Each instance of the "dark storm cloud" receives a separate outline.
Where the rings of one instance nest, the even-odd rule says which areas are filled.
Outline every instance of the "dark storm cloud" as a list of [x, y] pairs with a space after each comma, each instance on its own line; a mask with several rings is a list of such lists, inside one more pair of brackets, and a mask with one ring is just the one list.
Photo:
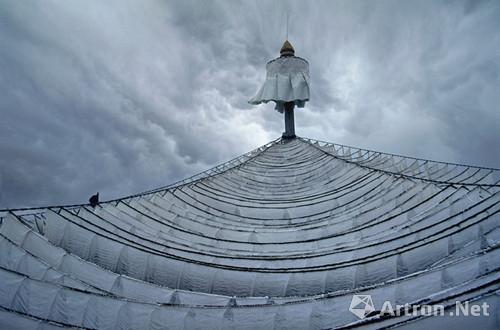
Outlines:
[[271, 104], [255, 107], [247, 104], [265, 78], [265, 62], [277, 55], [285, 35], [286, 13], [290, 16], [289, 36], [298, 55], [310, 60], [312, 97], [307, 107], [296, 114], [297, 131], [299, 135], [410, 155], [498, 167], [500, 163], [499, 143], [500, 101], [500, 4], [496, 1], [314, 1], [215, 1], [105, 1], [12, 1], [0, 1], [0, 207], [85, 202], [89, 195], [99, 191], [105, 200], [161, 186], [241, 154], [279, 136], [284, 123]]

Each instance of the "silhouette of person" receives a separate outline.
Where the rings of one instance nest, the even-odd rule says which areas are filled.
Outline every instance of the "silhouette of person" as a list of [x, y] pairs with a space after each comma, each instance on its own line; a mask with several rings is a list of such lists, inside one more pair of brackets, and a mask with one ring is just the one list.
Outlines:
[[89, 198], [89, 202], [92, 207], [95, 208], [99, 203], [99, 192], [96, 192], [98, 193], [94, 195]]

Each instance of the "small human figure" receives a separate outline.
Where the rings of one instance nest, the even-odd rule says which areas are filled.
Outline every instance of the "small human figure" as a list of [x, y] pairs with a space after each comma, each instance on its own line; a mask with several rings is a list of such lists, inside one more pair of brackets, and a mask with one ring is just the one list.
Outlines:
[[89, 201], [90, 205], [94, 208], [99, 204], [99, 192], [98, 192], [94, 195], [92, 195], [89, 199]]

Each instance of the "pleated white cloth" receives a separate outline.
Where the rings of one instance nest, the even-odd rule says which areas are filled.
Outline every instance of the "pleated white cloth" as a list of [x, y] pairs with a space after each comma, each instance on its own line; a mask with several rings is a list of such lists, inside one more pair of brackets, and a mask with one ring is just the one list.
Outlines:
[[267, 63], [266, 68], [267, 71], [266, 80], [256, 95], [248, 103], [255, 104], [266, 103], [270, 101], [276, 102], [276, 110], [282, 113], [284, 109], [284, 103], [289, 102], [294, 102], [297, 107], [303, 108], [306, 101], [309, 101], [310, 90], [309, 89], [309, 65], [306, 60], [295, 56], [282, 56]]

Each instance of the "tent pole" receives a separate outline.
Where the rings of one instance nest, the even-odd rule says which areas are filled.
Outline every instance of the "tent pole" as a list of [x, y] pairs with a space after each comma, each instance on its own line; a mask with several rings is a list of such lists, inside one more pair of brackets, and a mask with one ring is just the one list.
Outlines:
[[284, 104], [285, 129], [285, 131], [282, 136], [284, 138], [291, 139], [297, 137], [295, 136], [294, 121], [294, 102], [288, 102]]

